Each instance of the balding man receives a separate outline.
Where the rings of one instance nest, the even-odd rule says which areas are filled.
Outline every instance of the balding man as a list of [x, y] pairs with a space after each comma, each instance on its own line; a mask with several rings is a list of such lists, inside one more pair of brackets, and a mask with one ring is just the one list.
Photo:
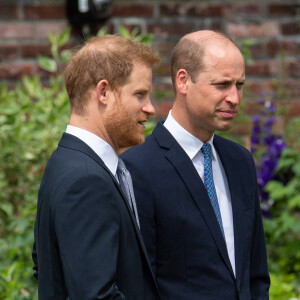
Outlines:
[[237, 46], [227, 37], [220, 33], [204, 30], [185, 35], [174, 48], [171, 63], [172, 78], [175, 94], [175, 99], [173, 107], [164, 123], [159, 123], [151, 135], [143, 145], [135, 147], [125, 152], [122, 156], [132, 176], [143, 236], [162, 299], [215, 300], [234, 300], [267, 299], [270, 284], [267, 266], [266, 250], [257, 187], [256, 171], [252, 156], [245, 148], [233, 142], [216, 135], [214, 131], [224, 131], [230, 129], [237, 114], [241, 103], [245, 78], [245, 67], [244, 60]]
[[159, 58], [149, 46], [117, 36], [108, 35], [90, 39], [71, 59], [65, 70], [65, 82], [70, 101], [71, 113], [69, 124], [59, 143], [58, 147], [48, 162], [39, 191], [37, 214], [35, 226], [35, 246], [33, 257], [37, 271], [39, 300], [81, 300], [106, 299], [155, 300], [160, 298], [139, 228], [139, 220], [131, 186], [131, 178], [118, 156], [123, 149], [144, 142], [144, 122], [155, 112], [150, 100], [150, 92], [152, 81], [152, 68], [159, 62]]

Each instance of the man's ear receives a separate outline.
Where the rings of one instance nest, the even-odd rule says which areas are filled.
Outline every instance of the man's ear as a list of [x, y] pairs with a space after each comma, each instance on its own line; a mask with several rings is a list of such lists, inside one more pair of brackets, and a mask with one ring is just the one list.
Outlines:
[[187, 92], [187, 85], [189, 77], [189, 76], [186, 70], [184, 69], [180, 69], [177, 73], [176, 79], [177, 91], [178, 92], [181, 94], [185, 95]]
[[97, 96], [98, 101], [103, 104], [106, 105], [108, 101], [108, 94], [110, 93], [111, 89], [111, 88], [107, 80], [103, 79], [104, 80], [99, 81], [96, 88]]

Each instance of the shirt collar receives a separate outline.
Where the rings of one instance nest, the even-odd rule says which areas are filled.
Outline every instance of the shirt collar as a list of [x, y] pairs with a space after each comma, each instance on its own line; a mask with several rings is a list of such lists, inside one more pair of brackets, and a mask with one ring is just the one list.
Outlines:
[[96, 135], [84, 129], [70, 125], [67, 125], [66, 133], [70, 134], [77, 137], [89, 146], [103, 161], [107, 167], [111, 172], [115, 177], [118, 163], [118, 157], [116, 153], [112, 147], [105, 141]]
[[[186, 130], [172, 117], [172, 111], [171, 109], [166, 120], [164, 123], [164, 125], [166, 128], [172, 135], [184, 150], [190, 158], [192, 160], [200, 150], [204, 143]], [[212, 149], [212, 158], [215, 159], [216, 157], [216, 151], [213, 145], [213, 142], [214, 134], [211, 139], [207, 142], [211, 145]]]

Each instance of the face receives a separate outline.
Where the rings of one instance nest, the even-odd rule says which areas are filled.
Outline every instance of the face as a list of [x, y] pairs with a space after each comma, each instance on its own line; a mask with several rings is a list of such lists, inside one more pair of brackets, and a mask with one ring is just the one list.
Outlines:
[[143, 123], [147, 121], [150, 115], [154, 114], [155, 110], [150, 100], [150, 93], [152, 82], [152, 69], [143, 63], [135, 62], [132, 72], [127, 83], [116, 91], [113, 92], [113, 99], [110, 101], [108, 106], [105, 120], [107, 132], [111, 141], [112, 145], [116, 150], [117, 153], [120, 149], [129, 147], [143, 143], [145, 139], [144, 132], [145, 127]]
[[199, 74], [194, 83], [188, 75], [186, 84], [185, 115], [185, 128], [204, 142], [210, 139], [212, 135], [215, 131], [222, 131], [230, 129], [238, 112], [243, 92], [243, 86], [245, 79], [245, 69], [243, 57], [235, 46], [230, 44], [222, 46], [215, 44], [207, 48], [204, 59], [205, 67], [203, 71]]

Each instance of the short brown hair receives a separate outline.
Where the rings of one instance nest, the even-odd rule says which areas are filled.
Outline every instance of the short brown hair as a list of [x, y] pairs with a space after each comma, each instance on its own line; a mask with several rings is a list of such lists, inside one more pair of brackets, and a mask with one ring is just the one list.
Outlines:
[[[199, 73], [204, 70], [205, 64], [203, 59], [205, 54], [205, 50], [207, 45], [207, 39], [200, 39], [196, 41], [189, 37], [193, 34], [188, 34], [180, 39], [176, 46], [174, 48], [172, 52], [171, 63], [171, 74], [173, 86], [176, 95], [176, 80], [177, 72], [181, 69], [185, 69], [191, 78], [192, 82], [196, 83], [196, 79]], [[224, 41], [229, 42], [237, 46], [234, 41], [222, 33], [214, 31], [210, 31], [211, 33], [211, 38], [217, 38]]]
[[85, 105], [88, 101], [89, 91], [91, 87], [95, 87], [99, 81], [106, 79], [109, 83], [113, 90], [126, 84], [133, 68], [133, 62], [138, 61], [143, 62], [151, 68], [159, 64], [160, 60], [158, 56], [153, 49], [146, 45], [126, 38], [115, 35], [106, 35], [99, 37], [94, 37], [88, 40], [85, 44], [70, 60], [64, 71], [66, 89], [70, 100], [71, 110], [81, 115], [85, 113]]
[[176, 92], [176, 78], [177, 72], [181, 69], [185, 69], [190, 76], [192, 81], [195, 82], [197, 76], [200, 70], [203, 69], [203, 64], [204, 46], [194, 41], [184, 37], [178, 43], [173, 50], [171, 60], [171, 71], [172, 81], [175, 92]]

